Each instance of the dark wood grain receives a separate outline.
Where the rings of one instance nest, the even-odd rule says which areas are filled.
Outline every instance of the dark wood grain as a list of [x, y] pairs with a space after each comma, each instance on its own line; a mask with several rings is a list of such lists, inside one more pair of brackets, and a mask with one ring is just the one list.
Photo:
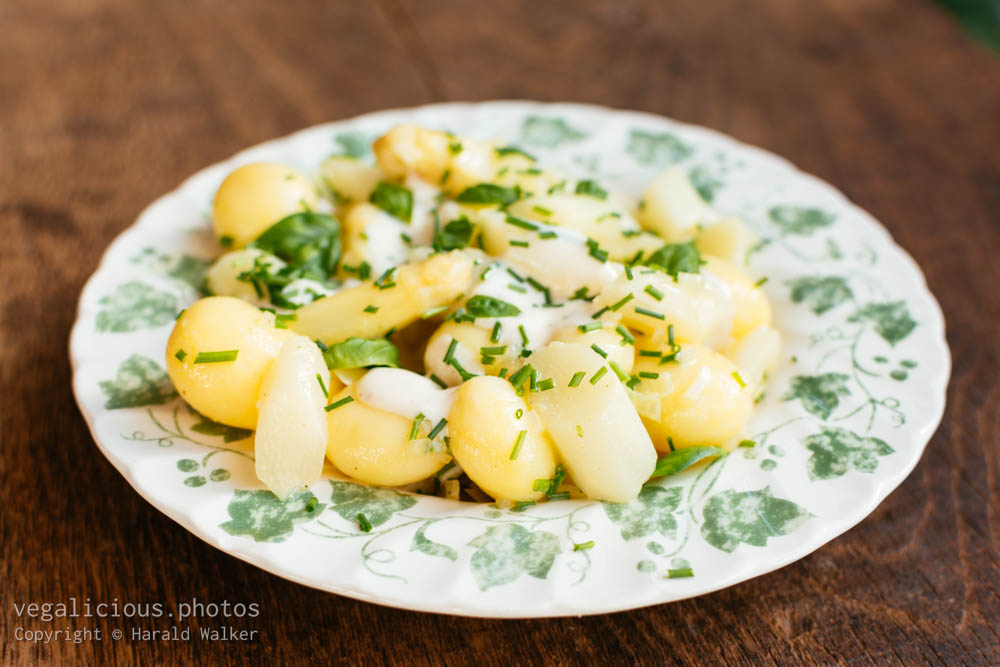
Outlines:
[[[0, 660], [7, 665], [46, 662], [176, 664], [312, 663], [487, 664], [716, 663], [987, 663], [1000, 661], [1000, 501], [1000, 382], [1000, 60], [966, 38], [934, 5], [913, 0], [693, 1], [490, 2], [403, 0], [368, 2], [150, 2], [6, 0], [0, 4], [0, 361], [0, 610]], [[257, 570], [203, 544], [139, 498], [97, 451], [71, 397], [66, 342], [79, 290], [110, 240], [150, 201], [192, 172], [253, 143], [313, 124], [373, 110], [440, 100], [510, 98], [583, 101], [650, 111], [709, 126], [772, 150], [836, 185], [881, 220], [920, 263], [946, 314], [954, 365], [946, 416], [915, 473], [864, 523], [812, 555], [782, 570], [700, 599], [592, 618], [506, 622], [453, 618], [386, 609], [306, 589]], [[14, 628], [45, 629], [47, 624], [17, 618], [12, 604], [72, 597], [175, 603], [186, 600], [258, 602], [262, 616], [234, 626], [261, 630], [261, 640], [250, 643], [109, 641], [42, 645], [14, 641]]]

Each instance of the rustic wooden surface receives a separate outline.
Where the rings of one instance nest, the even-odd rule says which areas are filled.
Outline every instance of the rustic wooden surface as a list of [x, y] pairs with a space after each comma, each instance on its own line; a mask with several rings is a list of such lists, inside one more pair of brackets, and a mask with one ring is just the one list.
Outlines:
[[[1000, 342], [1000, 60], [972, 42], [933, 4], [914, 0], [596, 1], [471, 3], [467, 0], [114, 2], [110, 0], [6, 0], [0, 3], [0, 474], [1, 491], [0, 656], [4, 664], [77, 663], [241, 664], [252, 662], [571, 664], [690, 662], [945, 662], [1000, 662], [1000, 504], [995, 496], [1000, 468]], [[251, 144], [310, 125], [373, 110], [439, 101], [493, 98], [573, 100], [655, 112], [709, 126], [773, 150], [836, 185], [880, 219], [920, 263], [946, 314], [954, 367], [945, 418], [914, 474], [864, 523], [812, 555], [777, 572], [700, 599], [618, 614], [578, 619], [511, 621], [472, 620], [392, 610], [312, 591], [257, 570], [205, 545], [144, 502], [97, 451], [71, 397], [66, 342], [79, 290], [107, 245], [147, 203], [194, 171]], [[175, 603], [186, 600], [258, 602], [262, 616], [234, 626], [261, 630], [254, 643], [95, 641], [41, 645], [14, 641], [13, 630], [57, 627], [16, 617], [12, 604], [73, 597]]]

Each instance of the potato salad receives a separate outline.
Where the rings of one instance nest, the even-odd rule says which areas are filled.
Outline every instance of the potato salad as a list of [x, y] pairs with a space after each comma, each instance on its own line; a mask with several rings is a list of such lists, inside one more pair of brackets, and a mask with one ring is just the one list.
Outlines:
[[344, 155], [330, 156], [313, 175], [280, 164], [250, 163], [228, 174], [214, 197], [212, 225], [223, 252], [206, 275], [206, 296], [179, 314], [165, 351], [168, 374], [190, 407], [217, 422], [252, 430], [256, 474], [281, 499], [320, 480], [325, 464], [362, 483], [512, 507], [576, 497], [624, 503], [635, 499], [648, 479], [676, 473], [736, 447], [781, 345], [767, 298], [742, 267], [755, 238], [744, 222], [713, 212], [679, 168], [670, 167], [650, 183], [640, 201], [628, 201], [595, 179], [576, 180], [544, 166], [518, 147], [404, 124], [373, 142], [374, 164]]

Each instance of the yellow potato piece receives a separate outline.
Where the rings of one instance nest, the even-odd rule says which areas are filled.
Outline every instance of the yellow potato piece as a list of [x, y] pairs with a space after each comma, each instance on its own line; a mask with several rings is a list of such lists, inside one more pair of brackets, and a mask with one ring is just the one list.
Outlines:
[[[573, 481], [589, 498], [614, 502], [628, 502], [636, 498], [642, 486], [650, 478], [656, 463], [656, 452], [624, 386], [612, 371], [608, 370], [603, 359], [588, 347], [574, 343], [554, 342], [534, 352], [528, 361], [538, 370], [542, 379], [553, 378], [554, 389], [525, 394], [533, 408], [537, 411], [555, 446], [559, 457]], [[584, 375], [576, 387], [569, 386], [574, 374], [582, 371]], [[600, 368], [605, 368], [603, 375], [597, 375]]]
[[425, 436], [409, 440], [413, 421], [399, 415], [369, 406], [359, 399], [353, 387], [347, 387], [330, 399], [331, 405], [349, 396], [354, 400], [328, 412], [327, 419], [329, 434], [326, 454], [328, 459], [343, 473], [365, 483], [383, 486], [399, 486], [419, 481], [433, 475], [453, 458], [444, 448], [433, 445]]
[[695, 243], [702, 255], [710, 255], [726, 261], [736, 267], [742, 267], [746, 264], [747, 256], [758, 240], [757, 235], [741, 220], [737, 218], [724, 218], [716, 223], [700, 229], [696, 232]]
[[552, 341], [581, 344], [590, 347], [595, 345], [607, 354], [607, 359], [616, 363], [625, 374], [631, 373], [634, 364], [635, 354], [635, 347], [632, 343], [628, 343], [616, 330], [617, 322], [602, 322], [602, 328], [584, 332], [577, 326], [566, 327], [555, 331]]
[[424, 356], [424, 367], [427, 372], [435, 375], [451, 387], [462, 383], [462, 378], [453, 366], [443, 361], [452, 340], [458, 341], [453, 356], [466, 371], [477, 375], [494, 374], [503, 366], [510, 368], [516, 352], [508, 347], [510, 353], [495, 356], [495, 361], [485, 366], [481, 363], [481, 348], [502, 345], [490, 341], [491, 331], [468, 322], [457, 323], [452, 321], [443, 323], [431, 336], [426, 345]]
[[714, 257], [705, 257], [706, 264], [704, 268], [726, 283], [731, 294], [733, 309], [733, 320], [731, 334], [734, 338], [740, 338], [758, 327], [771, 325], [771, 308], [766, 296], [741, 270], [726, 262]]
[[752, 388], [738, 374], [738, 368], [722, 355], [704, 346], [692, 344], [683, 346], [675, 361], [662, 364], [656, 358], [638, 357], [634, 372], [658, 373], [655, 379], [644, 378], [636, 388], [637, 392], [658, 395], [660, 402], [660, 419], [645, 417], [643, 421], [658, 450], [669, 451], [668, 437], [672, 438], [674, 446], [678, 448], [696, 445], [724, 445], [740, 433], [750, 415], [753, 403]]
[[[535, 480], [553, 478], [555, 471], [556, 461], [552, 446], [538, 416], [516, 392], [508, 381], [496, 377], [480, 376], [466, 382], [458, 389], [449, 417], [450, 448], [455, 458], [470, 479], [493, 498], [500, 501], [528, 501], [540, 499], [545, 493], [533, 490]], [[516, 446], [516, 458], [512, 458]]]
[[367, 201], [378, 183], [388, 178], [386, 174], [377, 166], [366, 164], [351, 156], [331, 156], [324, 161], [320, 167], [319, 174], [321, 180], [326, 187], [333, 191], [337, 196], [350, 202], [358, 202]]
[[282, 165], [262, 162], [246, 165], [235, 170], [224, 180], [216, 193], [213, 206], [213, 228], [218, 239], [230, 239], [232, 248], [239, 248], [254, 240], [272, 225], [281, 219], [296, 212], [315, 209], [317, 201], [315, 189], [309, 179], [295, 169]]
[[373, 148], [379, 167], [393, 178], [403, 178], [412, 172], [433, 185], [439, 183], [449, 191], [456, 193], [469, 186], [493, 180], [496, 155], [491, 144], [463, 137], [455, 137], [444, 132], [411, 125], [398, 125], [374, 142]]
[[725, 356], [731, 360], [737, 367], [741, 376], [756, 394], [766, 377], [776, 364], [781, 347], [781, 338], [778, 331], [768, 326], [761, 326], [748, 333], [742, 338], [732, 341], [724, 351]]
[[[254, 429], [258, 420], [257, 400], [261, 381], [286, 340], [293, 335], [288, 329], [275, 329], [275, 316], [234, 297], [206, 297], [187, 308], [177, 321], [167, 343], [165, 355], [167, 372], [181, 396], [197, 411], [213, 420], [236, 427]], [[237, 350], [235, 361], [212, 363], [195, 363], [198, 353], [227, 351]]]
[[655, 232], [668, 242], [677, 242], [690, 240], [694, 237], [698, 224], [703, 222], [712, 215], [711, 209], [691, 184], [685, 172], [678, 167], [669, 167], [650, 183], [644, 195], [639, 214], [639, 221], [645, 228]]
[[382, 336], [392, 328], [401, 328], [413, 322], [429, 310], [450, 304], [466, 290], [473, 278], [474, 261], [467, 255], [458, 250], [450, 253], [434, 255], [423, 262], [401, 266], [383, 284], [395, 282], [394, 286], [382, 289], [370, 281], [316, 301], [296, 311], [297, 320], [290, 324], [296, 332], [330, 345], [354, 336], [370, 338]]

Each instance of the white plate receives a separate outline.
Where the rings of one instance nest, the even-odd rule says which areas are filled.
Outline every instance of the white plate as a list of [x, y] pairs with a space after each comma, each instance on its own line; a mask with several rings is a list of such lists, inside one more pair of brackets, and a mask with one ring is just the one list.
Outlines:
[[[773, 155], [708, 130], [650, 115], [581, 105], [492, 102], [479, 104], [446, 104], [376, 113], [312, 128], [254, 147], [198, 173], [149, 207], [112, 245], [83, 291], [70, 343], [76, 397], [101, 451], [151, 504], [215, 547], [292, 581], [359, 599], [415, 610], [488, 617], [536, 617], [609, 612], [682, 599], [733, 585], [800, 559], [862, 520], [911, 472], [942, 415], [950, 363], [942, 315], [918, 268], [877, 222], [829, 186]], [[404, 121], [483, 138], [505, 138], [574, 175], [590, 176], [635, 198], [665, 164], [680, 163], [718, 210], [745, 218], [766, 241], [751, 258], [750, 273], [763, 276], [786, 346], [748, 431], [758, 443], [702, 468], [647, 486], [638, 502], [623, 507], [587, 501], [557, 501], [516, 512], [375, 488], [330, 478], [316, 484], [309, 495], [282, 505], [255, 480], [251, 453], [236, 431], [195, 417], [176, 396], [163, 370], [163, 349], [177, 311], [195, 299], [202, 269], [218, 251], [207, 224], [211, 197], [225, 175], [240, 164], [266, 159], [312, 171], [332, 152], [363, 151], [373, 137]], [[354, 518], [362, 511], [375, 526], [371, 533], [360, 533]], [[666, 578], [668, 569], [692, 568], [690, 578]], [[574, 545], [591, 541], [594, 548], [574, 551]]]

